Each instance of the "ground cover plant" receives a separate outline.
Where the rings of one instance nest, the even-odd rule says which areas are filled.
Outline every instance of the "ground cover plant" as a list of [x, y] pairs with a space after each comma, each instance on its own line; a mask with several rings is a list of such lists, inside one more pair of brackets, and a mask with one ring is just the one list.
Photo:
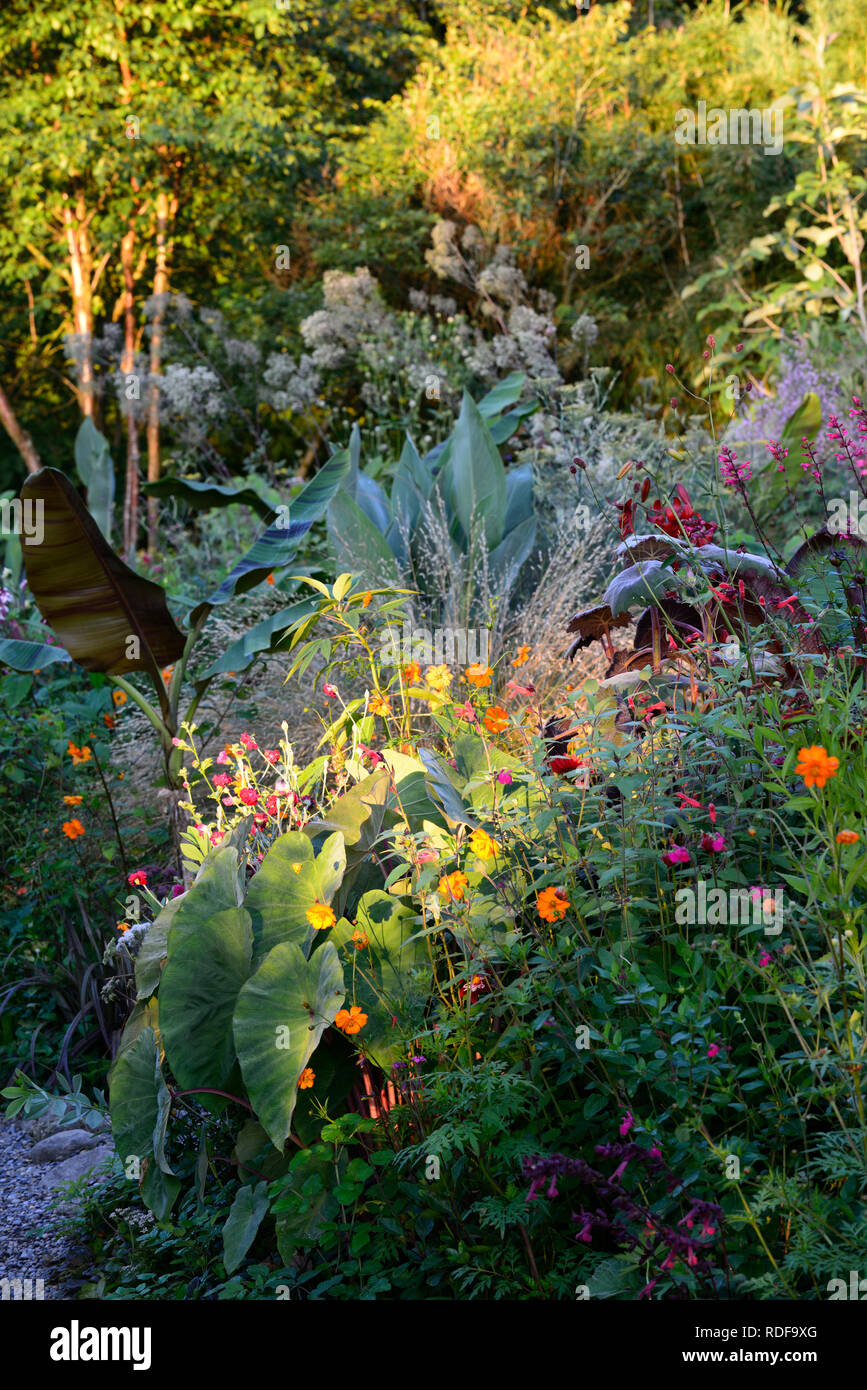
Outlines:
[[[867, 1175], [864, 734], [867, 718], [867, 425], [863, 270], [864, 18], [857, 6], [659, 3], [386, 5], [376, 48], [362, 0], [327, 9], [310, 4], [162, 7], [153, 42], [140, 14], [98, 4], [89, 28], [60, 6], [55, 39], [12, 4], [0, 39], [20, 121], [33, 123], [38, 75], [60, 131], [38, 188], [8, 147], [4, 280], [24, 296], [0, 338], [0, 413], [6, 432], [0, 608], [0, 819], [7, 870], [0, 900], [0, 1086], [10, 1119], [111, 1138], [112, 1160], [69, 1221], [89, 1252], [67, 1288], [83, 1300], [806, 1302], [834, 1299], [863, 1261]], [[674, 133], [698, 106], [758, 110], [744, 138], [681, 140]], [[98, 85], [116, 48], [123, 118], [115, 135]], [[186, 91], [185, 43], [208, 52], [202, 90]], [[107, 146], [103, 162], [88, 159], [70, 112]], [[156, 104], [151, 41], [164, 60]]]

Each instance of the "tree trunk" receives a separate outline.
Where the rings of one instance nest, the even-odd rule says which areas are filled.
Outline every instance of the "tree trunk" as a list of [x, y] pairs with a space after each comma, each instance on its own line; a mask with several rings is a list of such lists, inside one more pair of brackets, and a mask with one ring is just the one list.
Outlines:
[[73, 301], [73, 332], [78, 337], [81, 356], [78, 384], [80, 407], [85, 416], [92, 417], [94, 412], [94, 388], [92, 330], [92, 260], [83, 199], [79, 197], [74, 214], [67, 201], [63, 207], [63, 220], [66, 236]]
[[133, 258], [135, 235], [133, 223], [121, 242], [121, 259], [124, 285], [123, 298], [124, 345], [120, 368], [125, 378], [124, 389], [126, 402], [127, 448], [126, 475], [123, 521], [123, 544], [125, 558], [129, 561], [135, 557], [138, 533], [139, 479], [139, 440], [134, 401], [139, 398], [137, 391], [137, 379], [132, 379], [135, 363], [134, 279]]
[[[162, 328], [164, 320], [164, 310], [159, 298], [168, 293], [167, 234], [170, 215], [168, 195], [162, 191], [157, 194], [156, 227], [156, 265], [152, 292], [157, 300], [153, 320], [150, 347], [150, 386], [147, 431], [148, 461], [148, 482], [159, 481], [161, 471], [159, 427], [159, 388], [156, 382], [161, 370]], [[158, 518], [158, 502], [156, 498], [148, 498], [148, 554], [156, 555]]]
[[0, 420], [22, 457], [29, 472], [34, 473], [41, 469], [42, 464], [31, 439], [29, 435], [20, 425], [9, 400], [0, 386]]

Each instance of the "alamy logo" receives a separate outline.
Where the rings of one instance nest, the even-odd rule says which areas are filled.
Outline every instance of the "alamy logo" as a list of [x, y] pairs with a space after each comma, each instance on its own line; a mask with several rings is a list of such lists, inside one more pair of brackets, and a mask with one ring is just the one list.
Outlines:
[[859, 1272], [852, 1269], [849, 1273], [848, 1286], [844, 1278], [834, 1278], [828, 1282], [827, 1287], [830, 1297], [830, 1301], [841, 1300], [852, 1300], [867, 1301], [867, 1278], [859, 1278]]
[[829, 498], [829, 515], [827, 529], [831, 534], [867, 537], [867, 499], [854, 490], [849, 493], [848, 506], [846, 500], [841, 498]]
[[0, 501], [0, 534], [24, 536], [28, 541], [36, 545], [41, 545], [44, 537], [44, 503], [42, 499], [27, 499], [23, 501], [19, 498]]
[[779, 155], [783, 148], [783, 112], [780, 108], [770, 109], [732, 109], [708, 108], [704, 100], [698, 102], [697, 111], [682, 107], [675, 113], [675, 142], [682, 145], [762, 145], [765, 155]]
[[699, 880], [695, 887], [682, 887], [675, 891], [676, 906], [675, 920], [678, 925], [764, 925], [764, 935], [775, 936], [782, 932], [784, 915], [784, 896], [781, 889], [775, 892], [759, 887], [726, 889], [709, 885], [703, 880]]
[[382, 650], [380, 659], [383, 665], [405, 666], [415, 662], [424, 665], [455, 665], [488, 664], [490, 633], [488, 629], [464, 628], [437, 628], [433, 630], [425, 628], [413, 628], [409, 622], [404, 622], [402, 630], [394, 627], [387, 628], [381, 638]]
[[151, 1365], [151, 1329], [136, 1327], [81, 1327], [77, 1320], [72, 1320], [70, 1327], [55, 1327], [51, 1333], [50, 1358], [55, 1361], [132, 1361], [134, 1370], [148, 1370]]
[[44, 1280], [40, 1278], [35, 1280], [30, 1278], [22, 1279], [12, 1279], [2, 1278], [0, 1282], [0, 1301], [21, 1301], [44, 1300]]

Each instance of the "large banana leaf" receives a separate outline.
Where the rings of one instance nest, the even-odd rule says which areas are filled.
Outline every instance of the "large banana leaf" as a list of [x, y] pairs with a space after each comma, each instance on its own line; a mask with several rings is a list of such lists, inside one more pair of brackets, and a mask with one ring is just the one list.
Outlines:
[[243, 672], [262, 652], [272, 652], [290, 627], [316, 610], [318, 599], [313, 598], [303, 600], [282, 609], [255, 625], [229, 646], [223, 653], [203, 674], [202, 679], [228, 672]]
[[475, 529], [481, 522], [486, 548], [491, 551], [503, 538], [506, 509], [506, 473], [496, 445], [484, 420], [471, 396], [465, 391], [459, 417], [453, 434], [450, 455], [439, 479], [449, 512], [458, 519], [464, 543], [468, 545]]
[[301, 539], [318, 519], [324, 515], [329, 503], [351, 468], [348, 450], [342, 450], [327, 461], [291, 502], [289, 523], [287, 527], [276, 523], [264, 531], [214, 592], [192, 611], [191, 620], [194, 624], [211, 609], [250, 589], [263, 580], [274, 570], [284, 568], [293, 561]]
[[363, 581], [373, 587], [400, 586], [401, 579], [393, 553], [382, 532], [356, 501], [343, 490], [333, 498], [328, 511], [328, 532], [340, 569], [361, 574]]
[[237, 503], [249, 506], [269, 524], [278, 516], [273, 507], [253, 489], [248, 487], [239, 489], [208, 482], [169, 477], [141, 485], [144, 495], [160, 498], [177, 497], [190, 507], [197, 510], [225, 507]]
[[69, 653], [62, 647], [18, 639], [0, 639], [0, 664], [19, 672], [29, 672], [38, 671], [54, 663], [69, 663], [71, 659]]
[[44, 468], [23, 483], [21, 497], [43, 507], [44, 535], [40, 545], [22, 535], [22, 549], [29, 587], [42, 615], [61, 639], [72, 658], [88, 670], [114, 674], [143, 669], [153, 672], [180, 659], [186, 642], [167, 610], [165, 592], [160, 586], [132, 572], [112, 550], [67, 477], [56, 469]]

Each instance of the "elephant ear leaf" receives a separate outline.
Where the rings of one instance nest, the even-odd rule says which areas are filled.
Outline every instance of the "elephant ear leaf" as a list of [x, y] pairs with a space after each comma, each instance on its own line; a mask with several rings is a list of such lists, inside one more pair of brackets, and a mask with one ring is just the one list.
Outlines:
[[164, 589], [130, 570], [110, 547], [71, 483], [61, 472], [46, 467], [27, 479], [22, 488], [22, 502], [35, 504], [35, 517], [43, 516], [32, 537], [23, 532], [21, 542], [28, 584], [41, 614], [58, 635], [71, 656], [87, 670], [115, 675], [143, 668], [155, 674], [181, 657], [186, 641], [169, 614]]

